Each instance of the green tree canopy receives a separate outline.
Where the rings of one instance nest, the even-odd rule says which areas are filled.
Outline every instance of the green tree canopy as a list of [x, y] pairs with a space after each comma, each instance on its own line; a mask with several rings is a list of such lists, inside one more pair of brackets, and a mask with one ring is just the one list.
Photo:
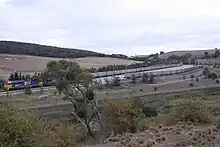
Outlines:
[[[61, 61], [53, 61], [47, 64], [47, 71], [50, 76], [53, 80], [55, 80], [57, 90], [58, 90], [60, 94], [64, 93], [64, 95], [63, 99], [69, 101], [73, 104], [74, 110], [71, 114], [82, 124], [87, 131], [90, 136], [94, 137], [93, 134], [92, 128], [91, 128], [90, 124], [93, 120], [96, 117], [99, 121], [100, 119], [96, 101], [94, 99], [95, 95], [93, 91], [92, 85], [92, 81], [93, 77], [92, 76], [87, 70], [81, 69], [79, 65], [75, 62], [72, 62], [64, 60], [59, 60]], [[101, 124], [101, 121], [98, 122]]]

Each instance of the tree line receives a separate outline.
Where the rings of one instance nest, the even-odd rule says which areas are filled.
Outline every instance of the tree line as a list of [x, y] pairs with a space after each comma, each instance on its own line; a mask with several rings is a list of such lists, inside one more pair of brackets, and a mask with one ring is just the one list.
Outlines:
[[39, 56], [48, 57], [67, 58], [76, 58], [92, 56], [99, 57], [109, 57], [126, 59], [129, 58], [125, 55], [119, 54], [111, 54], [111, 55], [100, 53], [95, 52], [91, 51], [78, 49], [64, 48], [59, 47], [42, 45], [30, 43], [17, 42], [13, 41], [0, 41], [0, 53], [14, 54], [23, 55], [28, 55]]
[[31, 76], [30, 74], [23, 74], [20, 72], [13, 72], [15, 73], [11, 73], [8, 79], [9, 81], [18, 80], [27, 80], [25, 81], [30, 80], [35, 80], [41, 82], [39, 81], [46, 82], [49, 80], [50, 80], [50, 78], [47, 72], [33, 73], [35, 74]]
[[128, 69], [141, 68], [150, 66], [151, 65], [145, 62], [141, 63], [137, 63], [128, 65], [110, 65], [98, 68], [90, 68], [89, 71], [93, 73], [96, 72], [103, 72], [117, 70], [123, 70]]

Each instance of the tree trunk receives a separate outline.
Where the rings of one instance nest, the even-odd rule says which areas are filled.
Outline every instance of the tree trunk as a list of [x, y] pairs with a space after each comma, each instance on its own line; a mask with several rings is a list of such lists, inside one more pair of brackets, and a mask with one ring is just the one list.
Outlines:
[[88, 133], [93, 139], [95, 139], [94, 134], [92, 132], [90, 125], [88, 123], [86, 118], [84, 118], [84, 121], [86, 125]]

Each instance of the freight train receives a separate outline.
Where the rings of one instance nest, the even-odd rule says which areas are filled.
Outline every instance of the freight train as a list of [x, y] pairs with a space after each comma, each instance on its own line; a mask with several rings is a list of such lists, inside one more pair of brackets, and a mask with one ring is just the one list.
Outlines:
[[[7, 90], [17, 90], [24, 89], [26, 86], [28, 81], [24, 80], [13, 80], [9, 81], [11, 80], [8, 80], [4, 81], [4, 89]], [[31, 88], [41, 87], [39, 86], [43, 85], [44, 87], [47, 86], [52, 86], [52, 80], [47, 80], [46, 82], [42, 83], [37, 80], [30, 80], [29, 83]]]

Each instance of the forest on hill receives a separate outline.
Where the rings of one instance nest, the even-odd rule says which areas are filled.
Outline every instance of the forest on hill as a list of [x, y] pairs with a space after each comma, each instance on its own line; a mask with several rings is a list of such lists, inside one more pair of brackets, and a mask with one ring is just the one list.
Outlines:
[[31, 43], [27, 43], [11, 41], [0, 41], [0, 53], [10, 54], [25, 55], [41, 56], [46, 57], [66, 58], [76, 58], [92, 56], [103, 57], [109, 57], [126, 59], [129, 58], [125, 55], [119, 54], [111, 54], [111, 55], [95, 52], [86, 50], [76, 49], [65, 48], [50, 46], [35, 44]]

